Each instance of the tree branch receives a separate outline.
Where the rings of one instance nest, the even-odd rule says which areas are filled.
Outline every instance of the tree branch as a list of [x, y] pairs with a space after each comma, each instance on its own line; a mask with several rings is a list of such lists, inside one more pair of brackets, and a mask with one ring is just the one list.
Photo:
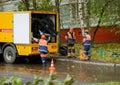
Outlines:
[[37, 9], [36, 0], [33, 0], [33, 8], [36, 10]]
[[105, 3], [101, 11], [100, 15], [97, 26], [96, 27], [93, 33], [92, 38], [92, 44], [93, 46], [95, 36], [99, 28], [102, 18], [103, 15], [106, 9], [110, 2], [114, 1], [113, 0], [109, 0], [109, 1]]

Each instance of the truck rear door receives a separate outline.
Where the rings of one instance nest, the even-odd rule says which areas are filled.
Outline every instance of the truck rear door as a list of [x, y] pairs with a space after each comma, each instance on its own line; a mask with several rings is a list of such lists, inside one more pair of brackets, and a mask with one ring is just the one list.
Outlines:
[[28, 12], [17, 12], [15, 14], [14, 12], [14, 17], [13, 21], [14, 19], [13, 23], [14, 21], [13, 26], [14, 30], [13, 31], [13, 40], [15, 44], [30, 44], [30, 13]]

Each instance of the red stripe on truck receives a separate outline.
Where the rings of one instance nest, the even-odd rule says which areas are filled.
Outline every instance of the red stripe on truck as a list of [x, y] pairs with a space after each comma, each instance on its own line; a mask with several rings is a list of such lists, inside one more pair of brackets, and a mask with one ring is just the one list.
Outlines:
[[10, 29], [0, 29], [0, 32], [12, 32], [14, 30]]

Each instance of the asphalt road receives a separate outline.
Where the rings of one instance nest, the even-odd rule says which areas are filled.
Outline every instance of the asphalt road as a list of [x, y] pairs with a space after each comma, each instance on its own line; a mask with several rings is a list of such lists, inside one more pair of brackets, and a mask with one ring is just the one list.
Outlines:
[[[54, 64], [56, 69], [55, 72], [58, 79], [56, 80], [64, 80], [67, 75], [68, 74], [72, 76], [75, 81], [76, 79], [76, 82], [72, 85], [83, 85], [87, 83], [89, 84], [92, 83], [106, 82], [111, 81], [120, 81], [120, 68], [119, 64], [109, 63], [105, 63], [94, 61], [80, 61], [79, 59], [71, 58], [69, 59], [65, 57], [57, 57], [59, 58], [54, 58]], [[41, 58], [30, 58], [30, 60], [26, 58], [22, 58], [19, 60], [20, 61], [13, 64], [5, 64], [0, 58], [0, 77], [6, 76], [10, 77], [13, 76], [17, 76], [21, 78], [24, 82], [28, 81], [32, 81], [34, 77], [33, 77], [35, 74], [39, 76], [46, 77], [49, 75], [50, 60], [48, 59], [47, 65], [45, 66], [42, 65], [40, 59]]]

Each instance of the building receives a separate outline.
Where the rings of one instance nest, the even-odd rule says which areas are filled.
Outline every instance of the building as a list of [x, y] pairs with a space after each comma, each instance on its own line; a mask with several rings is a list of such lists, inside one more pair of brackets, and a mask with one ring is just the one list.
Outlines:
[[[78, 37], [78, 41], [81, 42], [82, 36], [82, 34], [80, 34], [81, 30], [81, 29], [78, 28], [80, 28], [82, 27], [81, 23], [83, 23], [83, 27], [85, 27], [85, 25], [82, 20], [80, 15], [81, 11], [80, 9], [81, 5], [80, 6], [81, 1], [85, 1], [83, 0], [62, 0], [62, 2], [60, 4], [60, 25], [61, 29], [65, 29], [66, 30], [61, 30], [61, 36], [62, 34], [61, 39], [64, 44], [65, 40], [64, 37], [66, 32], [69, 27], [69, 26], [73, 26], [74, 27], [79, 29], [77, 29], [76, 28], [76, 33]], [[116, 24], [112, 22], [114, 22], [113, 19], [115, 15], [113, 15], [111, 14], [112, 17], [109, 17], [112, 19], [108, 21], [110, 22], [107, 21], [103, 22], [101, 26], [102, 26], [108, 26], [108, 28], [110, 29], [106, 29], [103, 27], [100, 29], [98, 31], [96, 35], [96, 37], [97, 37], [95, 41], [98, 42], [120, 42], [120, 35], [116, 35], [116, 33], [117, 29], [116, 29], [109, 27], [110, 24], [111, 26], [111, 23]], [[0, 3], [0, 11], [9, 11], [18, 10], [17, 7], [17, 5], [16, 5], [18, 1], [21, 1], [19, 0], [1, 0]], [[91, 21], [89, 22], [92, 24], [90, 24], [93, 28], [93, 30], [96, 25], [98, 20], [98, 19], [95, 15], [95, 18], [90, 18]], [[52, 0], [52, 1], [54, 5], [55, 0]], [[106, 37], [102, 37], [101, 39], [101, 35], [103, 36], [107, 36]], [[110, 32], [112, 30], [114, 30], [114, 31]], [[115, 10], [113, 9], [112, 9], [110, 10]], [[118, 22], [116, 23], [120, 23], [120, 22]], [[96, 0], [92, 0], [94, 1]], [[98, 0], [100, 1], [102, 0]], [[118, 16], [117, 14], [116, 16]], [[110, 35], [112, 36], [109, 36]], [[113, 38], [110, 38], [111, 37]]]
[[60, 18], [61, 22], [60, 20], [61, 24], [61, 28], [65, 29], [69, 27], [69, 26], [73, 26], [77, 28], [78, 27], [80, 26], [80, 21], [79, 23], [80, 19], [79, 21], [78, 8], [78, 0], [63, 0], [60, 5]]
[[12, 11], [17, 10], [17, 2], [21, 0], [1, 0], [0, 3], [1, 7], [0, 5], [0, 11]]
[[[77, 27], [79, 27], [79, 23], [78, 8], [78, 0], [62, 0], [62, 2], [60, 4], [60, 14], [61, 22], [60, 20], [61, 24], [61, 28], [65, 28], [65, 29], [72, 25], [72, 26]], [[0, 11], [11, 11], [18, 10], [17, 7], [17, 2], [21, 0], [2, 0], [0, 3], [1, 7], [0, 5]], [[54, 0], [53, 1], [54, 3]]]

